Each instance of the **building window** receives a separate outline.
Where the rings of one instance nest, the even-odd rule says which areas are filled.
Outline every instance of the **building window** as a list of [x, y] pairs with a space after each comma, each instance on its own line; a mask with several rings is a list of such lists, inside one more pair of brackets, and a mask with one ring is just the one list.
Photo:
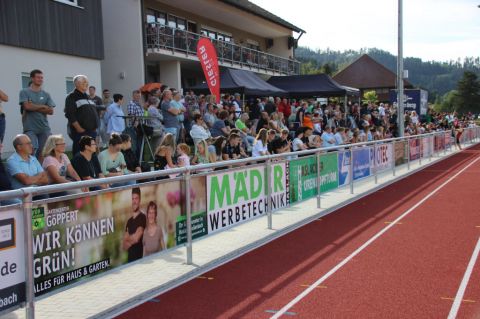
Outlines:
[[146, 22], [150, 24], [155, 24], [166, 25], [166, 13], [161, 12], [151, 9], [147, 9], [146, 12]]
[[74, 84], [73, 79], [72, 77], [67, 77], [66, 80], [66, 94], [68, 94], [74, 90], [75, 88]]
[[81, 8], [83, 8], [79, 6], [78, 0], [53, 0], [53, 1], [69, 5], [74, 7]]
[[205, 37], [208, 37], [213, 40], [216, 40], [228, 42], [232, 42], [232, 36], [221, 32], [212, 31], [204, 28], [202, 28], [200, 32], [201, 35]]
[[26, 72], [22, 72], [21, 75], [21, 79], [22, 89], [27, 88], [29, 87], [30, 81], [30, 74]]

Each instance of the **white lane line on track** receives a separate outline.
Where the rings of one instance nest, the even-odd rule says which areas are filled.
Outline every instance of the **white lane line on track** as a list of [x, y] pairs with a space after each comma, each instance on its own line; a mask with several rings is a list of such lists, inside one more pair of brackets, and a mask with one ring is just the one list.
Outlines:
[[458, 290], [453, 303], [452, 307], [448, 316], [448, 319], [455, 319], [457, 315], [467, 287], [471, 275], [475, 264], [480, 252], [480, 237], [473, 252], [470, 260], [464, 275]]
[[333, 268], [309, 287], [306, 289], [277, 312], [271, 319], [277, 319], [281, 316], [321, 284], [346, 264], [352, 259], [366, 248], [391, 228], [396, 226], [396, 224], [431, 197], [475, 163], [480, 160], [480, 156], [473, 161], [443, 183], [425, 197], [420, 201], [405, 212], [394, 221], [379, 232], [371, 238], [341, 262]]

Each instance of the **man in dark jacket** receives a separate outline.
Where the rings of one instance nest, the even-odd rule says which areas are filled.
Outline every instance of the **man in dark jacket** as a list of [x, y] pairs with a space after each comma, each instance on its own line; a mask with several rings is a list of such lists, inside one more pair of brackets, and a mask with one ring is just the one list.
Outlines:
[[88, 78], [83, 75], [76, 75], [74, 79], [75, 90], [68, 95], [65, 102], [65, 115], [68, 120], [69, 135], [72, 139], [73, 143], [72, 151], [73, 155], [79, 152], [79, 141], [82, 136], [89, 136], [95, 139], [97, 135], [97, 129], [99, 125], [99, 120], [95, 103], [91, 101], [87, 93], [88, 87]]

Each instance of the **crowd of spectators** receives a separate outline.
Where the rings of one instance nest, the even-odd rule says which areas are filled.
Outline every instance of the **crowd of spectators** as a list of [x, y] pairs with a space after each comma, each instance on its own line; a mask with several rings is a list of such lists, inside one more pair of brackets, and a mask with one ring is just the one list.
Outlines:
[[[65, 137], [58, 135], [52, 135], [47, 118], [55, 112], [56, 104], [48, 93], [42, 89], [43, 73], [39, 70], [33, 70], [30, 75], [31, 81], [30, 86], [19, 93], [20, 110], [22, 114], [23, 133], [16, 136], [13, 141], [15, 152], [0, 167], [0, 191], [38, 185], [56, 184], [158, 170], [244, 158], [253, 157], [378, 140], [394, 137], [398, 135], [396, 106], [385, 103], [350, 103], [346, 104], [331, 102], [322, 104], [315, 99], [293, 99], [265, 97], [243, 101], [240, 94], [223, 94], [220, 103], [215, 103], [215, 96], [196, 95], [190, 90], [184, 97], [177, 89], [164, 86], [148, 92], [133, 91], [130, 101], [120, 94], [111, 94], [108, 89], [103, 90], [103, 97], [97, 96], [95, 87], [89, 85], [87, 76], [79, 75], [74, 78], [75, 89], [64, 100], [64, 111], [72, 146], [71, 157], [67, 156]], [[452, 135], [457, 137], [474, 118], [471, 114], [459, 118], [456, 113], [439, 113], [429, 109], [426, 115], [420, 116], [414, 111], [405, 112], [405, 135], [415, 135], [441, 130], [452, 130]], [[3, 142], [5, 126], [5, 115], [0, 105], [0, 150]], [[90, 190], [122, 186], [135, 182], [99, 186]], [[8, 101], [7, 93], [0, 91], [0, 101]], [[60, 192], [49, 196], [62, 196], [71, 192]], [[149, 159], [147, 148], [153, 151]]]

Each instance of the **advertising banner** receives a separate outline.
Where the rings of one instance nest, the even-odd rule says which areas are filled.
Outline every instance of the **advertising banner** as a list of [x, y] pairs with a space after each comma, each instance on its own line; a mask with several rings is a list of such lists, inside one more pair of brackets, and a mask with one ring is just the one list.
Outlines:
[[410, 152], [409, 157], [410, 155], [410, 160], [415, 160], [420, 158], [420, 153], [421, 155], [420, 148], [420, 143], [419, 139], [415, 139], [417, 138], [413, 139], [410, 139], [409, 142]]
[[445, 138], [443, 136], [439, 135], [435, 135], [434, 140], [434, 150], [437, 151], [444, 150], [445, 148]]
[[452, 139], [451, 132], [446, 132], [445, 135], [445, 146], [446, 148], [450, 148], [452, 145], [453, 137]]
[[270, 179], [272, 192], [270, 200], [267, 200], [266, 165], [261, 165], [249, 168], [244, 168], [231, 170], [220, 173], [207, 176], [207, 190], [208, 234], [212, 233], [250, 219], [263, 215], [267, 212], [268, 205], [271, 205], [272, 210], [276, 210], [289, 205], [289, 193], [288, 191], [286, 163], [283, 162], [272, 163]]
[[354, 180], [357, 180], [366, 177], [370, 176], [371, 172], [371, 163], [370, 159], [371, 153], [370, 147], [364, 147], [353, 150], [353, 176]]
[[[190, 194], [192, 218], [192, 239], [196, 239], [208, 234], [207, 217], [207, 211], [206, 180], [205, 176], [191, 178], [191, 189]], [[187, 242], [187, 227], [185, 211], [182, 204], [182, 215], [177, 217], [176, 228], [176, 244], [179, 245]]]
[[382, 170], [392, 169], [393, 165], [392, 150], [392, 144], [379, 144], [375, 146], [377, 147], [372, 147], [370, 152], [374, 153], [373, 159], [374, 163], [374, 166], [377, 172], [384, 171]]
[[[317, 156], [311, 156], [289, 161], [289, 175], [290, 203], [293, 203], [311, 198], [317, 195]], [[321, 192], [326, 192], [338, 187], [337, 158], [337, 153], [328, 153], [320, 157]]]
[[19, 209], [11, 209], [13, 210], [0, 211], [0, 312], [1, 312], [25, 302], [25, 250], [24, 239], [23, 212]]
[[338, 157], [337, 153], [328, 153], [324, 155], [322, 154], [320, 158], [321, 188], [321, 192], [327, 192], [334, 189], [338, 188], [339, 183], [338, 172]]
[[[175, 246], [181, 241], [179, 232], [183, 230], [184, 208], [183, 192], [180, 181], [170, 181], [156, 185], [147, 185], [137, 188], [127, 189], [95, 195], [49, 203], [35, 206], [32, 210], [35, 292], [37, 296], [86, 277], [108, 270]], [[205, 201], [205, 184], [192, 178], [191, 202], [199, 217], [206, 207], [200, 203]], [[201, 229], [202, 234], [206, 233], [204, 217], [195, 222], [196, 228]]]
[[220, 103], [220, 74], [219, 70], [217, 53], [215, 48], [211, 41], [207, 38], [202, 38], [198, 41], [197, 48], [197, 55], [201, 64], [208, 86], [210, 90], [211, 94], [215, 95], [216, 99], [216, 103]]
[[422, 157], [426, 158], [431, 156], [432, 154], [433, 156], [433, 136], [430, 136], [422, 138], [422, 145], [421, 149], [422, 153]]
[[407, 142], [405, 141], [395, 142], [395, 165], [398, 166], [403, 164], [407, 162], [406, 152]]
[[350, 166], [350, 160], [351, 160], [349, 151], [343, 151], [338, 153], [338, 183], [339, 187], [349, 184], [351, 179], [349, 168]]

